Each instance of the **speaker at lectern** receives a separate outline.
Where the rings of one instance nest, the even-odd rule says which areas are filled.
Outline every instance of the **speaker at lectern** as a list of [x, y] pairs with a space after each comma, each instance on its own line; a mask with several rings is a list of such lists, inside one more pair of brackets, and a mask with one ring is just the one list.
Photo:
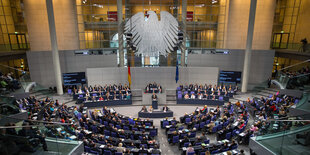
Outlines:
[[158, 99], [156, 94], [154, 93], [153, 92], [152, 99], [152, 105], [153, 109], [158, 109]]

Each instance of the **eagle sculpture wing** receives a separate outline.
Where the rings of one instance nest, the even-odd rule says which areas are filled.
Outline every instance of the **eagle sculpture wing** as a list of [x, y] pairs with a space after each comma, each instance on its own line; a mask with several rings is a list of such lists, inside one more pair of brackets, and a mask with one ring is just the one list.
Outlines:
[[163, 42], [160, 47], [162, 48], [159, 50], [165, 52], [163, 53], [162, 54], [166, 55], [175, 49], [172, 49], [175, 47], [177, 43], [178, 31], [178, 23], [176, 19], [169, 13], [165, 11], [161, 11], [160, 14], [161, 19], [160, 20], [160, 28], [162, 31], [162, 42]]
[[131, 32], [133, 36], [132, 41], [133, 45], [137, 47], [137, 52], [134, 54], [138, 55], [143, 53], [146, 56], [154, 56], [159, 53], [166, 56], [167, 54], [171, 52], [176, 45], [177, 44], [178, 24], [177, 20], [169, 13], [163, 10], [160, 14], [161, 19], [159, 22], [155, 11], [148, 11], [149, 17], [146, 21], [142, 12], [137, 13], [128, 20], [125, 25], [125, 33]]
[[144, 15], [141, 11], [133, 16], [126, 22], [125, 27], [125, 33], [127, 33], [131, 32], [133, 36], [132, 37], [132, 42], [134, 46], [138, 47], [138, 45], [141, 41], [142, 40], [142, 36], [141, 35], [143, 34], [145, 22]]

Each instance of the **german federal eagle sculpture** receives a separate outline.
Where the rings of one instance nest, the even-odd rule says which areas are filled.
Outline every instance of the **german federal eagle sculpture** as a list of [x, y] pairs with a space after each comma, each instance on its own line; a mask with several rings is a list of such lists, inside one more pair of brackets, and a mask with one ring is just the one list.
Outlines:
[[146, 18], [142, 12], [137, 13], [128, 20], [125, 25], [125, 33], [132, 33], [131, 43], [137, 48], [135, 54], [138, 55], [142, 54], [146, 56], [158, 56], [158, 53], [165, 56], [169, 53], [174, 50], [178, 42], [178, 29], [179, 25], [178, 22], [169, 12], [163, 11], [160, 12], [160, 20], [158, 20], [158, 17], [154, 11], [148, 11], [148, 18]]

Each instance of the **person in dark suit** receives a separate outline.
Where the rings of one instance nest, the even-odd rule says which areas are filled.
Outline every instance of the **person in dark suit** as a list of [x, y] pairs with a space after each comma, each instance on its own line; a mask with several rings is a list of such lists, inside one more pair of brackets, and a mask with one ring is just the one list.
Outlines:
[[152, 154], [160, 154], [161, 152], [157, 145], [155, 145], [153, 151], [152, 149]]
[[139, 151], [139, 154], [148, 153], [147, 149], [143, 146], [145, 145], [142, 145]]
[[[22, 130], [21, 129], [18, 133], [19, 136], [25, 136], [23, 137], [29, 136], [31, 138], [38, 138], [43, 146], [42, 146], [44, 150], [44, 151], [48, 151], [47, 149], [47, 145], [45, 140], [45, 136], [43, 135], [38, 131], [36, 131], [30, 127], [23, 127]], [[29, 125], [28, 123], [24, 123], [23, 126], [27, 126]]]
[[141, 110], [141, 112], [148, 112], [146, 106], [143, 106]]
[[157, 100], [157, 95], [154, 93], [153, 92], [152, 99], [153, 100]]
[[166, 104], [163, 108], [163, 111], [169, 111], [169, 109]]

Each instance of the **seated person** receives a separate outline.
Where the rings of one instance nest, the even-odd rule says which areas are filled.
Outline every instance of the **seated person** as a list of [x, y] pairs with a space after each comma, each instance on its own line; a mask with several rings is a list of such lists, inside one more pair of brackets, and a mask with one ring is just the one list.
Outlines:
[[159, 84], [158, 86], [158, 92], [161, 93], [162, 93], [162, 88]]
[[154, 93], [153, 92], [152, 99], [153, 100], [157, 100], [157, 95]]
[[187, 94], [185, 94], [184, 97], [184, 99], [189, 99], [189, 95]]
[[198, 95], [198, 99], [203, 99], [203, 96], [200, 92]]
[[88, 93], [85, 94], [85, 99], [88, 100], [89, 100], [90, 96], [90, 94]]
[[191, 94], [191, 99], [195, 99], [196, 98], [195, 94]]
[[150, 88], [148, 84], [145, 89], [145, 92], [148, 93], [150, 92]]
[[158, 145], [154, 145], [154, 149], [152, 150], [152, 154], [160, 154], [161, 152], [159, 148], [158, 149]]
[[141, 110], [141, 112], [148, 112], [146, 106], [143, 106]]
[[186, 151], [186, 155], [190, 153], [195, 152], [193, 146], [192, 148], [192, 144], [188, 144], [190, 145], [188, 146]]
[[104, 99], [101, 95], [99, 98], [99, 101], [104, 101]]
[[126, 150], [126, 148], [124, 148], [122, 143], [119, 143], [117, 149], [116, 147], [116, 152], [120, 153], [124, 153]]
[[165, 112], [170, 110], [169, 109], [166, 104], [163, 108], [164, 113]]
[[96, 97], [94, 96], [93, 95], [91, 101], [94, 102], [96, 102]]
[[139, 150], [139, 154], [149, 153], [148, 152], [147, 150], [144, 146], [143, 144]]
[[115, 93], [113, 100], [119, 100], [116, 95]]
[[148, 110], [150, 112], [154, 111], [153, 110], [152, 106], [150, 106]]
[[124, 94], [120, 93], [120, 100], [124, 100], [125, 98]]
[[208, 111], [207, 105], [205, 105], [203, 109], [200, 111], [203, 113], [207, 113]]
[[126, 100], [130, 100], [131, 97], [129, 93], [127, 91], [126, 96]]

